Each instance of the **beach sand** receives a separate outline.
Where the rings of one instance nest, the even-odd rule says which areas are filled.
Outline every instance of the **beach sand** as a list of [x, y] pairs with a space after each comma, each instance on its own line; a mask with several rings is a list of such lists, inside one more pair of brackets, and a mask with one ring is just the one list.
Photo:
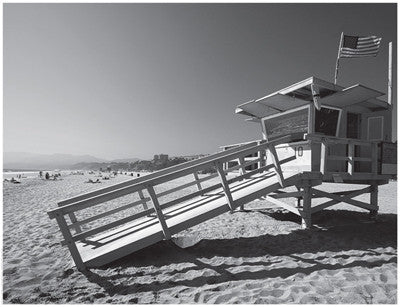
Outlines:
[[[73, 267], [67, 248], [60, 245], [61, 235], [55, 221], [48, 218], [46, 211], [55, 208], [58, 200], [133, 178], [121, 175], [99, 184], [84, 184], [87, 179], [96, 177], [85, 175], [69, 175], [58, 181], [48, 181], [37, 179], [23, 179], [21, 184], [3, 183], [3, 303], [263, 303], [267, 304], [274, 303], [397, 303], [397, 182], [392, 182], [379, 188], [380, 213], [377, 221], [369, 221], [367, 212], [342, 204], [313, 216], [313, 222], [316, 227], [310, 230], [301, 230], [299, 217], [259, 200], [248, 204], [244, 212], [227, 213], [178, 234], [169, 242], [164, 241], [128, 256], [100, 269], [94, 269], [84, 275]], [[368, 201], [368, 195], [356, 198]], [[332, 190], [332, 186], [326, 185], [325, 189]], [[346, 184], [340, 188], [349, 189]]]

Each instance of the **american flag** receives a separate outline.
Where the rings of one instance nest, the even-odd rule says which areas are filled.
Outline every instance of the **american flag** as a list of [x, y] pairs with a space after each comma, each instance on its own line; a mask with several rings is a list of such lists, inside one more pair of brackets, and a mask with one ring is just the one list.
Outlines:
[[366, 57], [371, 56], [376, 56], [379, 50], [380, 42], [381, 42], [381, 38], [374, 36], [361, 37], [344, 35], [343, 38], [342, 45], [340, 49], [339, 56], [341, 58]]

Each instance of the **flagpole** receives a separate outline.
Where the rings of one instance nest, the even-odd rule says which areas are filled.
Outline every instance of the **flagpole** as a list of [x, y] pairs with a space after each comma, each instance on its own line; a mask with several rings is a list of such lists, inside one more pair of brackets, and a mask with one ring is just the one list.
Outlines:
[[334, 79], [334, 83], [335, 85], [337, 84], [337, 80], [339, 64], [340, 53], [343, 43], [344, 34], [342, 31], [341, 36], [341, 37], [339, 45], [338, 53], [336, 63], [335, 75]]
[[388, 63], [388, 104], [391, 105], [392, 105], [392, 98], [393, 100], [392, 93], [392, 75], [393, 77], [392, 70], [392, 42], [389, 42], [389, 46]]

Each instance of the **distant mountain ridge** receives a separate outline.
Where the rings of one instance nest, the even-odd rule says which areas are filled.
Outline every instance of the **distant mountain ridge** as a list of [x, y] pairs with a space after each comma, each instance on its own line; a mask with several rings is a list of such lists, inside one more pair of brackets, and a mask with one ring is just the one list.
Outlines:
[[13, 169], [36, 170], [41, 169], [45, 170], [60, 169], [70, 169], [74, 165], [81, 163], [100, 163], [123, 162], [135, 162], [140, 159], [132, 158], [112, 160], [108, 160], [89, 155], [82, 155], [62, 154], [58, 153], [52, 154], [40, 154], [24, 152], [3, 152], [3, 169]]

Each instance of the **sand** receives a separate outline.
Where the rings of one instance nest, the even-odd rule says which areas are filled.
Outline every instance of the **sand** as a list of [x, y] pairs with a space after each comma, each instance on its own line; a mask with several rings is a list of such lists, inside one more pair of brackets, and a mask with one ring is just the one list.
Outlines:
[[[99, 184], [85, 184], [88, 178], [97, 178], [89, 175], [69, 175], [58, 181], [48, 181], [37, 179], [23, 179], [21, 184], [3, 183], [3, 303], [263, 303], [267, 304], [276, 303], [397, 303], [397, 221], [396, 200], [397, 182], [379, 187], [380, 214], [377, 221], [369, 221], [367, 212], [342, 204], [312, 216], [316, 227], [310, 230], [301, 230], [298, 217], [263, 201], [257, 200], [247, 205], [244, 212], [227, 213], [176, 235], [171, 242], [162, 242], [128, 256], [100, 269], [94, 269], [85, 275], [73, 268], [67, 248], [60, 245], [61, 235], [54, 220], [48, 218], [46, 211], [57, 206], [55, 201], [132, 178], [122, 175]], [[356, 199], [368, 201], [368, 195]], [[332, 190], [332, 186], [326, 185], [325, 189]]]

